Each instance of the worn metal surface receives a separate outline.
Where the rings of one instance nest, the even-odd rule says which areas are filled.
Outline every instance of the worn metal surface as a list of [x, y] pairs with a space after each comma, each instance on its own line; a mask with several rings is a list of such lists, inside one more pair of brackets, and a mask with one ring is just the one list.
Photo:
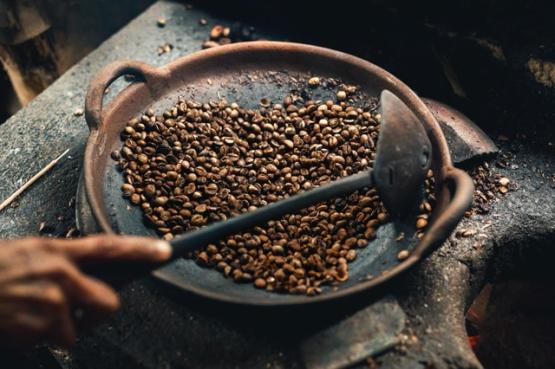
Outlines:
[[499, 150], [495, 144], [484, 131], [462, 113], [440, 102], [430, 99], [422, 99], [440, 124], [449, 146], [452, 159], [454, 163], [462, 163], [469, 160], [475, 160], [491, 155], [497, 154]]
[[[520, 188], [494, 203], [491, 213], [463, 220], [458, 229], [471, 228], [478, 232], [475, 237], [463, 238], [453, 237], [421, 264], [392, 285], [392, 290], [407, 317], [405, 334], [417, 336], [417, 341], [409, 345], [402, 345], [377, 357], [381, 368], [482, 368], [473, 355], [465, 335], [463, 312], [483, 283], [506, 270], [507, 259], [513, 261], [515, 266], [538, 265], [531, 261], [543, 261], [542, 268], [548, 268], [553, 256], [552, 240], [555, 235], [555, 205], [552, 175], [555, 171], [553, 147], [546, 144], [553, 138], [543, 135], [539, 142], [526, 139], [495, 142], [504, 153], [513, 153], [508, 165], [493, 168], [496, 172], [507, 177]], [[28, 106], [0, 127], [0, 197], [5, 198], [27, 179], [66, 148], [72, 147], [69, 157], [20, 198], [18, 207], [8, 209], [0, 214], [0, 235], [4, 238], [37, 234], [40, 221], [46, 221], [56, 228], [54, 233], [59, 234], [74, 222], [73, 209], [68, 204], [75, 193], [87, 132], [84, 117], [72, 115], [75, 109], [83, 106], [86, 83], [103, 65], [120, 58], [131, 58], [162, 66], [177, 57], [199, 49], [209, 30], [197, 24], [202, 16], [211, 24], [226, 22], [198, 10], [188, 10], [181, 4], [160, 1], [63, 76]], [[314, 311], [312, 319], [299, 319], [293, 314], [282, 318], [279, 324], [270, 324], [281, 316], [266, 315], [261, 318], [223, 307], [211, 307], [199, 303], [192, 297], [175, 296], [161, 284], [145, 278], [121, 291], [122, 308], [112, 321], [84, 335], [63, 361], [64, 368], [142, 368], [300, 368], [304, 366], [298, 351], [300, 337], [309, 335], [306, 331], [329, 327], [329, 311]], [[388, 69], [403, 71], [405, 81], [412, 76], [412, 87], [418, 90], [427, 89], [426, 94], [442, 101], [448, 92], [430, 93], [429, 87], [436, 79], [405, 61], [421, 61], [415, 48], [421, 51], [421, 44], [401, 49], [389, 38], [383, 38], [390, 47], [383, 55], [390, 56]], [[489, 112], [489, 119], [475, 121], [482, 127], [510, 127], [511, 131], [527, 133], [528, 137], [545, 123], [521, 114], [496, 115], [504, 105], [487, 89], [482, 94], [491, 98], [487, 102], [475, 99], [473, 107]], [[356, 41], [360, 46], [352, 52], [375, 60], [378, 54], [371, 52], [373, 43]], [[176, 47], [170, 52], [157, 57], [156, 47], [169, 41]], [[169, 21], [164, 29], [156, 28], [156, 20], [163, 16]], [[474, 67], [464, 79], [470, 82], [475, 71]], [[306, 41], [299, 33], [293, 40]], [[384, 25], [384, 32], [392, 30]]]

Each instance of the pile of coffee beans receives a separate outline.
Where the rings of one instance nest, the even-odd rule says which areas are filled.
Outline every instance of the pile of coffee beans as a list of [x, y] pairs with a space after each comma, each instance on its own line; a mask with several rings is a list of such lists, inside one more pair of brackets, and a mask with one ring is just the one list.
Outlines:
[[505, 196], [508, 192], [517, 190], [518, 186], [508, 178], [492, 171], [491, 165], [487, 162], [485, 162], [471, 170], [469, 173], [473, 180], [475, 188], [472, 207], [465, 214], [468, 218], [475, 214], [489, 214], [494, 203], [498, 200], [499, 196]]
[[[315, 101], [288, 96], [278, 105], [262, 99], [259, 110], [245, 109], [237, 104], [223, 101], [200, 103], [183, 99], [160, 116], [150, 110], [140, 117], [131, 119], [122, 133], [123, 147], [112, 155], [124, 175], [123, 194], [132, 204], [142, 208], [146, 222], [168, 240], [181, 233], [199, 228], [211, 222], [221, 221], [370, 167], [374, 160], [380, 119], [375, 98], [364, 107], [353, 106], [351, 96], [357, 89], [352, 86], [341, 86], [334, 101]], [[255, 287], [268, 290], [312, 295], [319, 293], [323, 284], [334, 284], [349, 279], [348, 262], [357, 258], [357, 249], [365, 247], [375, 236], [377, 227], [386, 221], [387, 214], [374, 188], [368, 188], [342, 198], [334, 198], [254, 228], [249, 232], [233, 235], [193, 255], [199, 264], [215, 268], [236, 281], [252, 283]], [[429, 193], [417, 225], [422, 231], [432, 207], [433, 194]], [[320, 81], [311, 80], [310, 87]]]

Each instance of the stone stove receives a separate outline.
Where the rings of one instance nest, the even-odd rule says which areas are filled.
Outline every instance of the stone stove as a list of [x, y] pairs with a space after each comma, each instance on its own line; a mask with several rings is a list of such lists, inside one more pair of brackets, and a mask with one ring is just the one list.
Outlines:
[[[541, 113], [541, 108], [523, 128], [519, 126], [522, 115], [506, 113], [484, 124], [476, 120], [497, 142], [503, 153], [512, 154], [502, 164], [497, 158], [490, 162], [494, 170], [518, 185], [518, 189], [500, 198], [486, 215], [475, 215], [461, 222], [458, 230], [469, 229], [476, 231], [473, 237], [459, 237], [454, 234], [444, 245], [416, 268], [391, 285], [366, 306], [350, 306], [340, 311], [314, 311], [309, 319], [304, 315], [273, 316], [263, 311], [244, 311], [212, 304], [194, 297], [177, 294], [174, 290], [150, 278], [135, 282], [121, 291], [123, 308], [113, 320], [81, 336], [76, 346], [69, 351], [51, 350], [54, 358], [49, 365], [65, 368], [304, 368], [324, 368], [322, 362], [350, 363], [354, 357], [372, 355], [373, 360], [353, 363], [356, 368], [377, 364], [381, 368], [482, 368], [470, 346], [465, 328], [465, 312], [486, 282], [502, 280], [516, 271], [544, 271], [542, 278], [555, 278], [548, 268], [555, 253], [552, 247], [555, 231], [553, 130], [544, 130], [545, 122], [552, 121], [552, 112]], [[232, 23], [232, 17], [220, 18], [196, 8], [191, 9], [182, 4], [159, 1], [71, 69], [28, 106], [0, 126], [1, 138], [0, 157], [2, 163], [0, 197], [4, 198], [61, 151], [71, 149], [66, 159], [20, 198], [17, 206], [0, 213], [0, 231], [3, 238], [37, 234], [39, 223], [45, 221], [53, 225], [55, 234], [61, 234], [74, 225], [74, 205], [84, 145], [88, 132], [84, 117], [73, 115], [76, 109], [82, 107], [87, 82], [103, 65], [121, 58], [136, 59], [155, 65], [162, 65], [180, 56], [199, 50], [211, 27], [199, 25], [199, 18], [207, 19], [208, 25]], [[433, 94], [428, 96], [444, 102], [450, 95], [444, 91], [426, 90], [426, 85], [401, 66], [406, 58], [396, 63], [382, 65], [405, 80], [410, 87]], [[260, 27], [258, 31], [263, 38], [313, 42], [312, 36], [281, 35]], [[360, 47], [348, 51], [368, 59], [370, 51]], [[363, 348], [343, 344], [354, 337], [363, 344]], [[158, 55], [157, 48], [169, 42], [173, 49]], [[315, 40], [324, 46], [334, 47], [337, 41]], [[474, 102], [469, 111], [487, 108], [479, 102]], [[156, 23], [161, 17], [167, 20], [165, 27], [159, 28]], [[503, 109], [500, 104], [491, 108], [495, 113]], [[544, 132], [536, 139], [531, 138], [535, 132]], [[337, 333], [338, 323], [346, 336]], [[469, 168], [476, 163], [465, 163]]]

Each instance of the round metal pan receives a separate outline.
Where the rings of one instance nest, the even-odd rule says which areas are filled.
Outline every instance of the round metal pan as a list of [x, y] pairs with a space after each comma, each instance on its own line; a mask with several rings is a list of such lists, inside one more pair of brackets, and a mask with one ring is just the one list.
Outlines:
[[[121, 61], [108, 65], [91, 81], [86, 101], [86, 119], [90, 129], [84, 160], [83, 186], [95, 221], [102, 232], [156, 236], [154, 231], [144, 225], [140, 208], [131, 207], [121, 195], [122, 175], [116, 169], [109, 153], [121, 147], [120, 134], [129, 119], [150, 108], [159, 113], [173, 105], [180, 96], [202, 102], [224, 98], [249, 108], [258, 108], [261, 97], [277, 103], [293, 90], [299, 90], [299, 80], [313, 75], [336, 78], [342, 82], [358, 85], [363, 95], [377, 97], [382, 90], [388, 89], [400, 98], [416, 115], [425, 127], [433, 147], [432, 165], [435, 177], [437, 202], [425, 235], [420, 240], [414, 236], [415, 222], [393, 222], [380, 227], [375, 238], [366, 248], [360, 249], [357, 259], [349, 265], [350, 279], [335, 288], [324, 288], [322, 295], [311, 296], [271, 293], [253, 288], [251, 284], [238, 284], [214, 270], [200, 267], [194, 261], [182, 259], [154, 272], [155, 276], [181, 289], [215, 300], [248, 305], [265, 306], [313, 304], [371, 291], [409, 268], [440, 245], [450, 234], [471, 204], [473, 185], [467, 174], [453, 167], [445, 139], [435, 118], [422, 101], [412, 90], [388, 72], [366, 61], [338, 51], [308, 45], [278, 42], [260, 41], [228, 45], [201, 51], [179, 59], [165, 66], [157, 68], [135, 61]], [[123, 89], [104, 109], [102, 103], [105, 91], [117, 78], [129, 74], [134, 75], [136, 82]], [[310, 91], [312, 99], [334, 99], [334, 90], [323, 87]], [[410, 249], [410, 257], [402, 262], [397, 261], [398, 251]], [[402, 240], [396, 240], [402, 231], [405, 236]]]

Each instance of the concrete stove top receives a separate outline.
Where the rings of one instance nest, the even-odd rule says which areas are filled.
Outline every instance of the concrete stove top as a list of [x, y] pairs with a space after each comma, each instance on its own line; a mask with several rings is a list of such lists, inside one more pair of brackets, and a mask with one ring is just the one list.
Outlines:
[[[384, 335], [384, 340], [374, 344], [375, 353], [391, 346], [395, 346], [376, 357], [382, 368], [481, 368], [469, 345], [464, 325], [464, 312], [485, 282], [506, 270], [506, 265], [522, 262], [529, 255], [541, 256], [529, 262], [536, 262], [551, 251], [544, 252], [555, 234], [555, 208], [553, 178], [555, 168], [551, 145], [523, 142], [500, 142], [501, 149], [513, 153], [509, 167], [494, 169], [518, 184], [519, 188], [494, 204], [491, 213], [463, 220], [459, 228], [476, 230], [476, 236], [467, 238], [451, 237], [441, 249], [391, 287], [390, 294], [373, 302], [375, 322], [369, 330], [376, 328], [381, 320], [380, 305], [400, 312], [392, 318], [401, 328]], [[0, 214], [0, 236], [5, 239], [37, 234], [40, 223], [44, 221], [55, 228], [52, 233], [61, 234], [74, 224], [74, 203], [84, 145], [88, 132], [84, 117], [74, 113], [83, 105], [88, 80], [104, 65], [118, 59], [136, 59], [158, 66], [199, 49], [213, 24], [230, 24], [229, 20], [215, 18], [209, 14], [177, 3], [161, 1], [154, 5], [71, 69], [26, 107], [0, 126], [0, 198], [5, 198], [47, 163], [68, 147], [71, 152], [57, 167], [19, 198], [16, 207], [9, 208]], [[113, 320], [81, 336], [76, 346], [67, 353], [56, 351], [60, 366], [68, 368], [303, 368], [307, 363], [307, 357], [300, 348], [304, 338], [322, 331], [331, 324], [328, 319], [308, 327], [292, 315], [287, 327], [275, 327], [272, 316], [255, 316], [206, 304], [191, 297], [178, 296], [172, 290], [149, 278], [128, 285], [122, 292], [122, 309]], [[157, 47], [169, 42], [175, 47], [170, 51], [158, 56]], [[166, 27], [160, 29], [156, 23], [159, 18], [167, 19]], [[275, 35], [260, 33], [266, 38], [283, 39]], [[199, 25], [199, 18], [208, 20], [208, 26]], [[326, 317], [326, 312], [315, 312], [316, 316]], [[429, 96], [441, 101], [443, 96]], [[297, 36], [294, 41], [307, 41]], [[368, 367], [365, 362], [356, 367]]]

